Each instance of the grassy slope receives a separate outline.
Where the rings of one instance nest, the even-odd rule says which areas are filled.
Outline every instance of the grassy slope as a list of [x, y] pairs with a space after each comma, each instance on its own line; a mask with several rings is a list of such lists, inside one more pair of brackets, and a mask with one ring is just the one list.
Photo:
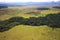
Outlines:
[[[29, 26], [27, 25], [27, 26], [26, 25], [19, 25], [11, 29], [9, 31], [3, 32], [2, 33], [0, 32], [0, 40], [60, 40], [60, 28], [53, 29], [48, 27], [49, 27], [45, 25], [45, 26], [39, 26], [37, 27], [37, 26]], [[1, 20], [5, 20], [8, 19], [9, 17], [13, 17], [13, 16], [22, 16], [26, 18], [33, 16], [36, 17], [35, 15], [32, 15], [32, 14], [24, 14], [24, 12], [23, 11], [20, 12], [20, 10], [16, 10], [14, 9], [13, 11], [11, 10], [8, 11], [8, 14], [5, 15], [4, 16], [1, 16], [1, 18], [0, 18]], [[46, 11], [41, 11], [40, 15], [37, 15], [37, 16], [46, 16], [47, 14], [55, 13], [60, 11], [56, 11], [56, 10], [46, 10]], [[25, 11], [26, 13], [27, 11]], [[11, 13], [9, 14], [9, 13]], [[14, 10], [15, 10], [15, 11]], [[34, 10], [35, 11], [35, 10]], [[14, 11], [14, 12], [13, 11]], [[39, 12], [40, 12], [40, 11]]]
[[8, 31], [1, 33], [0, 34], [0, 40], [60, 40], [60, 29], [59, 28], [52, 30], [54, 29], [47, 27], [49, 26], [37, 26], [39, 27], [33, 26], [35, 27], [23, 25], [18, 25], [20, 26], [17, 26], [13, 28]]

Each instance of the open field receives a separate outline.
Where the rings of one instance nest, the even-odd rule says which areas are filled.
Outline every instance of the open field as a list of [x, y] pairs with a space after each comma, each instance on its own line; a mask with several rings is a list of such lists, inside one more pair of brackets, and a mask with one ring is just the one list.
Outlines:
[[[8, 18], [13, 17], [15, 16], [16, 17], [16, 16], [20, 16], [25, 18], [29, 18], [29, 17], [38, 17], [38, 16], [45, 16], [49, 14], [57, 13], [60, 12], [60, 9], [55, 9], [55, 8], [49, 7], [50, 9], [49, 10], [39, 10], [37, 8], [43, 8], [39, 6], [39, 7], [35, 7], [35, 6], [23, 6], [23, 7], [8, 7], [8, 9], [6, 9], [6, 10], [4, 9], [3, 10], [5, 10], [5, 11], [3, 11], [3, 13], [1, 14], [1, 11], [0, 14], [2, 15], [0, 16], [0, 20], [5, 20], [5, 19], [8, 19]], [[8, 10], [6, 11], [6, 10]], [[4, 15], [3, 14], [4, 14]]]
[[[54, 29], [46, 25], [43, 25], [44, 26], [18, 25], [14, 27], [7, 31], [4, 32], [0, 32], [0, 40], [60, 40], [60, 28], [55, 28]], [[46, 15], [48, 15], [48, 14], [57, 14], [57, 13], [60, 13], [60, 9], [55, 9], [56, 8], [48, 7], [49, 9], [48, 10], [38, 10], [37, 8], [40, 8], [40, 6], [39, 7], [35, 7], [35, 6], [23, 6], [23, 7], [8, 7], [7, 9], [0, 9], [0, 13], [1, 15], [0, 15], [0, 21], [4, 21], [4, 20], [7, 20], [13, 17], [24, 17], [24, 18], [29, 18], [29, 17], [45, 17]], [[4, 12], [3, 10], [5, 10]], [[42, 7], [41, 7], [42, 8]], [[2, 11], [1, 11], [2, 10]], [[7, 10], [7, 11], [6, 10]], [[2, 12], [3, 12], [3, 13]], [[2, 14], [1, 13], [2, 13]]]

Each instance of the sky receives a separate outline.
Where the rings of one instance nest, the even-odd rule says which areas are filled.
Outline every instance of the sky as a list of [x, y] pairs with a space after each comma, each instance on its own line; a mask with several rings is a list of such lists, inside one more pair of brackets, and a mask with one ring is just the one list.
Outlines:
[[55, 1], [56, 2], [60, 0], [0, 0], [0, 2], [46, 2]]

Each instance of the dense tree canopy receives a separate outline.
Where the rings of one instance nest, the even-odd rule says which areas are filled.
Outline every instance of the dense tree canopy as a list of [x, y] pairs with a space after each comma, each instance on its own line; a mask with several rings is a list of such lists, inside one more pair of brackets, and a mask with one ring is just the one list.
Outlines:
[[52, 7], [55, 8], [60, 9], [60, 6], [56, 6]]
[[0, 9], [4, 8], [8, 8], [8, 5], [7, 4], [3, 4], [1, 3], [0, 5]]
[[9, 19], [4, 21], [0, 21], [0, 32], [2, 32], [6, 31], [15, 26], [18, 25], [22, 24], [25, 25], [37, 26], [46, 25], [53, 28], [60, 28], [60, 13], [56, 13], [58, 14], [50, 14], [44, 17], [36, 17], [38, 18], [34, 17], [27, 18], [19, 17], [13, 17]]
[[50, 8], [37, 8], [37, 10], [50, 10]]

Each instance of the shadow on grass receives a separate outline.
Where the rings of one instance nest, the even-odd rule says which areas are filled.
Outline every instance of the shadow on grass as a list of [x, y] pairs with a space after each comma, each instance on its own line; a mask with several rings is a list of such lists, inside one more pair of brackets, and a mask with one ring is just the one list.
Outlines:
[[52, 28], [60, 28], [60, 13], [56, 13], [58, 14], [50, 14], [44, 17], [37, 17], [39, 18], [33, 17], [28, 18], [18, 17], [13, 17], [9, 19], [4, 21], [0, 21], [0, 32], [2, 32], [7, 31], [15, 26], [19, 25], [23, 24], [21, 25], [26, 25], [37, 26], [46, 25]]

